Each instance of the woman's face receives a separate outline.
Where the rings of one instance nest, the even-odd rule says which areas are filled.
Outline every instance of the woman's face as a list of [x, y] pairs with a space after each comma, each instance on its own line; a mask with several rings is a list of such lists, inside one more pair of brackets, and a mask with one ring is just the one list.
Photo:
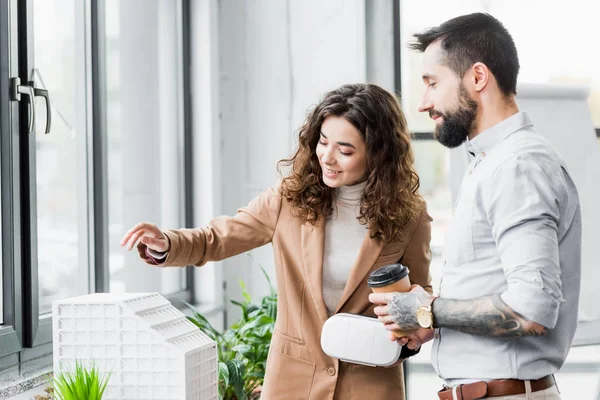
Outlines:
[[324, 183], [331, 188], [335, 188], [343, 186], [349, 186], [364, 181], [367, 177], [366, 145], [359, 132], [352, 124], [342, 117], [328, 116], [322, 124], [319, 142], [317, 145], [316, 153], [322, 169], [323, 179]]

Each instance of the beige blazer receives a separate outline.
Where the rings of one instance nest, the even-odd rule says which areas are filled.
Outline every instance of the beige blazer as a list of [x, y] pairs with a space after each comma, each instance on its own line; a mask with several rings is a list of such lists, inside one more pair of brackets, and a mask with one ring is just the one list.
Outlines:
[[[269, 188], [232, 217], [224, 216], [212, 220], [206, 228], [165, 231], [172, 245], [164, 264], [169, 266], [202, 265], [209, 261], [216, 261], [242, 253], [271, 242], [274, 250], [278, 296], [278, 310], [275, 330], [270, 347], [262, 396], [264, 400], [389, 399], [404, 399], [404, 389], [402, 367], [380, 368], [348, 364], [327, 356], [322, 350], [320, 344], [321, 329], [328, 316], [322, 293], [322, 277], [324, 242], [324, 217], [314, 226], [291, 215], [289, 204], [275, 188]], [[430, 218], [424, 206], [420, 219], [408, 227], [404, 240], [383, 245], [367, 236], [363, 242], [336, 311], [374, 316], [373, 307], [368, 300], [369, 288], [366, 282], [370, 272], [385, 265], [399, 261], [409, 267], [411, 281], [427, 288], [430, 284], [429, 266], [430, 260]]]

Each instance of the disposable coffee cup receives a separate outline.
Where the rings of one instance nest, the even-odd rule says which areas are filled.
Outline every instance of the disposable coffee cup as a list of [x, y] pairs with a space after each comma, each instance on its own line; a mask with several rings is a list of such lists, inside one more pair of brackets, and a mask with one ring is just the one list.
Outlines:
[[[411, 289], [411, 284], [408, 276], [409, 272], [408, 268], [400, 263], [396, 263], [379, 268], [370, 274], [367, 283], [374, 293], [405, 292], [409, 292]], [[411, 330], [409, 331], [392, 331], [396, 337], [403, 337], [417, 331], [415, 330]]]

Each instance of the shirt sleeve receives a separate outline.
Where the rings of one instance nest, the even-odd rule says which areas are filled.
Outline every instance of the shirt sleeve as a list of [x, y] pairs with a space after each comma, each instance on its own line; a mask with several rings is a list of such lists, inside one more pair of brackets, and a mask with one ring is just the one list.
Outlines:
[[487, 214], [493, 237], [499, 252], [508, 287], [501, 295], [502, 300], [513, 310], [528, 319], [550, 329], [554, 328], [558, 317], [559, 306], [563, 301], [561, 283], [561, 272], [559, 260], [558, 230], [560, 203], [566, 193], [566, 187], [560, 166], [552, 170], [530, 156], [519, 156], [504, 162], [494, 173], [491, 178], [483, 188]]
[[162, 260], [167, 257], [167, 252], [160, 252], [146, 247], [146, 255], [153, 258], [157, 260]]

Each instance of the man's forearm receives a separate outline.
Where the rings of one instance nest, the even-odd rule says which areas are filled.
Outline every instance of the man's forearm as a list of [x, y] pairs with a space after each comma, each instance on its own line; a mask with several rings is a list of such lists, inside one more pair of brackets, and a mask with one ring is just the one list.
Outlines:
[[466, 333], [492, 337], [508, 337], [541, 336], [547, 334], [547, 328], [529, 320], [514, 311], [502, 301], [500, 295], [493, 295], [471, 300], [456, 300], [437, 298], [433, 304], [433, 310], [435, 327], [443, 327]]

